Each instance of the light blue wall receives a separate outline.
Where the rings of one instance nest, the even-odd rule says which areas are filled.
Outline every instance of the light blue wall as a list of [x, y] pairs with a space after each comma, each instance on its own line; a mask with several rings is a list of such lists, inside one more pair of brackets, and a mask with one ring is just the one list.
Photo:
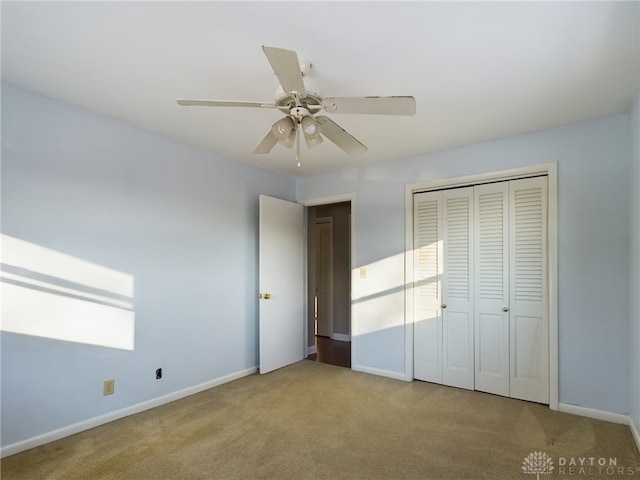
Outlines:
[[635, 100], [631, 115], [631, 167], [630, 182], [631, 186], [630, 199], [630, 208], [629, 273], [629, 369], [630, 413], [636, 430], [640, 432], [640, 95]]
[[354, 276], [355, 311], [352, 320], [354, 367], [399, 377], [404, 376], [405, 347], [402, 286], [404, 279], [405, 219], [405, 185], [423, 181], [503, 170], [516, 167], [558, 161], [559, 321], [559, 401], [564, 403], [624, 414], [628, 413], [628, 270], [629, 166], [630, 150], [629, 115], [620, 115], [573, 125], [405, 159], [389, 161], [340, 173], [297, 180], [297, 197], [298, 201], [354, 193], [356, 267], [367, 266], [367, 276], [363, 280], [358, 270]]
[[[297, 180], [237, 164], [131, 126], [3, 85], [2, 97], [2, 232], [82, 259], [132, 274], [135, 280], [136, 348], [132, 352], [5, 333], [1, 333], [2, 447], [249, 368], [257, 364], [257, 266], [257, 194], [300, 200], [354, 193], [356, 266], [367, 266], [364, 280], [355, 275], [356, 316], [352, 319], [354, 367], [399, 377], [404, 376], [404, 197], [406, 184], [556, 161], [559, 166], [559, 280], [560, 402], [620, 413], [631, 412], [640, 424], [637, 375], [640, 322], [638, 311], [638, 194], [639, 188], [638, 101], [631, 117], [623, 115], [401, 160], [393, 160], [337, 174]], [[102, 380], [115, 377], [117, 395], [102, 397]], [[156, 382], [153, 371], [162, 366], [165, 378]], [[628, 358], [636, 381], [628, 381]]]
[[[2, 90], [2, 233], [130, 274], [134, 276], [135, 348], [132, 352], [2, 332], [1, 350], [2, 384], [2, 447], [82, 421], [257, 366], [257, 253], [258, 195], [262, 193], [293, 200], [296, 185], [293, 179], [232, 162], [120, 122], [44, 98], [4, 84]], [[116, 379], [116, 395], [102, 396], [102, 381]], [[164, 378], [156, 381], [154, 371], [162, 366]]]

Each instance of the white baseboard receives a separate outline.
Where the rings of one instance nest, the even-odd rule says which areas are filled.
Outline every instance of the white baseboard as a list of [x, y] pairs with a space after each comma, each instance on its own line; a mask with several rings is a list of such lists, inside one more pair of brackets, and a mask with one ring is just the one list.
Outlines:
[[629, 416], [629, 427], [631, 431], [633, 439], [634, 439], [636, 447], [640, 453], [640, 433], [638, 429], [633, 420], [633, 417]]
[[628, 425], [637, 448], [640, 453], [640, 433], [631, 416], [594, 409], [563, 403], [559, 403], [559, 411], [610, 422], [613, 423]]
[[12, 455], [89, 429], [165, 404], [235, 380], [255, 373], [259, 368], [253, 367], [234, 373], [156, 398], [86, 420], [22, 441], [3, 447], [0, 451], [0, 458]]
[[610, 422], [615, 423], [628, 425], [630, 421], [627, 415], [615, 413], [594, 409], [563, 403], [559, 403], [559, 411], [563, 412]]
[[356, 364], [352, 366], [352, 370], [360, 372], [365, 373], [381, 376], [398, 380], [406, 381], [407, 380], [404, 373], [368, 367]]
[[337, 341], [350, 342], [351, 340], [351, 338], [349, 334], [347, 334], [333, 333], [331, 336], [332, 339]]
[[312, 345], [314, 346], [308, 346], [307, 349], [307, 356], [310, 355], [315, 354], [317, 353], [317, 349], [316, 345]]

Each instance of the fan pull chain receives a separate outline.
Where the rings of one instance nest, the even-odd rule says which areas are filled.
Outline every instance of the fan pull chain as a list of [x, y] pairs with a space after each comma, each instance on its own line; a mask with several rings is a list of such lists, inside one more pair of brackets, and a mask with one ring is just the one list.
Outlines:
[[300, 158], [300, 131], [301, 129], [299, 125], [300, 124], [296, 124], [296, 133], [297, 137], [296, 141], [297, 147], [296, 157], [297, 163], [297, 167], [301, 167]]

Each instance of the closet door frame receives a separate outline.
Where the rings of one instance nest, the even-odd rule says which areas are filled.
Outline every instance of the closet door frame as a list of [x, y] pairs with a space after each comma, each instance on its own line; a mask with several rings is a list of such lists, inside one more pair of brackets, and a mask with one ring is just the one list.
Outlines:
[[547, 163], [499, 171], [456, 177], [444, 178], [408, 184], [405, 189], [405, 226], [406, 230], [405, 271], [405, 380], [410, 381], [414, 380], [413, 371], [414, 352], [413, 345], [413, 321], [414, 317], [413, 298], [414, 259], [413, 252], [413, 197], [415, 193], [494, 182], [511, 180], [542, 175], [546, 175], [548, 180], [547, 198], [548, 214], [548, 265], [547, 280], [548, 284], [549, 324], [549, 407], [554, 410], [559, 409], [558, 359], [558, 310], [557, 281], [558, 277], [557, 236], [557, 162]]

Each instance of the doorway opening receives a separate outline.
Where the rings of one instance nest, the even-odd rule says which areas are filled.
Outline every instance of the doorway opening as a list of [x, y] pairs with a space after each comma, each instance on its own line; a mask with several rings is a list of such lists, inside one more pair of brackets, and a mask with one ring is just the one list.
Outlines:
[[307, 352], [309, 360], [350, 368], [351, 364], [351, 201], [310, 206], [307, 209], [307, 253], [308, 314], [307, 319], [308, 325]]

